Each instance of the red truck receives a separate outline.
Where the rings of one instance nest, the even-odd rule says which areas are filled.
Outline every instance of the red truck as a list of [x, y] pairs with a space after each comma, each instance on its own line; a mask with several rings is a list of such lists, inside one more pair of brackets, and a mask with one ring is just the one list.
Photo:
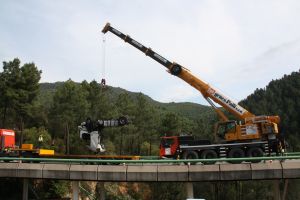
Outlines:
[[0, 146], [2, 151], [5, 150], [7, 150], [15, 147], [15, 132], [12, 130], [4, 129], [0, 129]]

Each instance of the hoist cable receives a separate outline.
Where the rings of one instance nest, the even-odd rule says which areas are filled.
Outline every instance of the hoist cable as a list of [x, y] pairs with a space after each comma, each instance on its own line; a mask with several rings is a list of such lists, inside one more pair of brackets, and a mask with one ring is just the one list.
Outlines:
[[106, 49], [106, 47], [105, 43], [106, 44], [105, 36], [103, 33], [102, 42], [102, 74], [101, 74], [102, 76], [101, 81], [100, 83], [102, 87], [105, 87], [106, 86], [105, 71], [106, 64], [105, 60], [106, 54], [105, 56], [106, 51], [105, 53]]
[[106, 60], [106, 41], [105, 34], [103, 34], [102, 43], [102, 78], [106, 79], [105, 78], [105, 74]]

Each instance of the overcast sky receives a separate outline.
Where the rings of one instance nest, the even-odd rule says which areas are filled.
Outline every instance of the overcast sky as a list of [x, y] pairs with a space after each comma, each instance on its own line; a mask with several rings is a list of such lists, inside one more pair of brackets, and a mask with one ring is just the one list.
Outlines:
[[[300, 67], [300, 0], [254, 0], [250, 1], [232, 0], [154, 0], [148, 1], [138, 0], [11, 0], [0, 0], [0, 61], [9, 61], [16, 57], [20, 58], [22, 62], [34, 62], [42, 71], [42, 82], [64, 81], [70, 78], [77, 82], [95, 80], [100, 81], [103, 76], [103, 36], [101, 32], [103, 26], [108, 22], [114, 27], [155, 51], [171, 61], [175, 61], [191, 70], [193, 74], [206, 81], [237, 101], [245, 98], [257, 88], [263, 88], [273, 79], [277, 79], [294, 71], [298, 71]], [[203, 99], [197, 91], [179, 79], [166, 73], [165, 68], [109, 32], [105, 37], [106, 41], [105, 48], [105, 76], [108, 85], [119, 87], [132, 91], [145, 93], [156, 100], [164, 102], [189, 102], [204, 103]]]

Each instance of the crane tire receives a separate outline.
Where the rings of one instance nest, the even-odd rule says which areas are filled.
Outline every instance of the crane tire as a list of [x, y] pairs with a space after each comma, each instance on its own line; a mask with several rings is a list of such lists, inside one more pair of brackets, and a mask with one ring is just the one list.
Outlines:
[[[210, 159], [217, 158], [218, 156], [216, 151], [210, 149], [206, 149], [208, 150], [205, 150], [201, 153], [200, 158], [203, 159]], [[206, 164], [214, 164], [217, 162], [215, 161], [204, 161], [201, 163]]]
[[[198, 159], [199, 157], [197, 152], [192, 150], [188, 151], [186, 151], [182, 154], [182, 158], [185, 159]], [[190, 164], [186, 162], [185, 162], [185, 164]], [[193, 164], [197, 164], [195, 163], [190, 163]]]
[[[247, 157], [262, 157], [264, 154], [263, 150], [259, 147], [251, 147], [247, 152]], [[250, 162], [255, 163], [257, 163], [261, 161], [262, 160], [253, 160]]]
[[[228, 156], [228, 158], [241, 158], [245, 157], [245, 152], [240, 148], [233, 148], [229, 151]], [[235, 164], [243, 162], [239, 160], [240, 161], [229, 161], [230, 163]]]
[[199, 157], [197, 152], [192, 150], [190, 151], [185, 151], [183, 154], [183, 159], [198, 159]]
[[120, 116], [118, 120], [119, 124], [119, 125], [123, 126], [127, 124], [128, 124], [128, 119], [124, 116], [121, 117]]

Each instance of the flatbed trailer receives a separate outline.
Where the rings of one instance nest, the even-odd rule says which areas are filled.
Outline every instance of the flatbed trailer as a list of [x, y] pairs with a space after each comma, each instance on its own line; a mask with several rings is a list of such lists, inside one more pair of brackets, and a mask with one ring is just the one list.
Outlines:
[[59, 154], [55, 154], [53, 155], [43, 155], [39, 157], [48, 158], [54, 158], [77, 159], [96, 159], [113, 160], [140, 160], [141, 156], [122, 155], [73, 155]]
[[[22, 147], [15, 145], [15, 133], [13, 130], [5, 129], [0, 129], [0, 157], [8, 157], [15, 158], [13, 157], [19, 158], [17, 157], [38, 158], [49, 158], [82, 159], [94, 159], [117, 160], [138, 160], [142, 157], [140, 156], [132, 155], [101, 155], [97, 154], [91, 155], [70, 155], [55, 153], [55, 151], [51, 149], [45, 149], [37, 147], [36, 146], [35, 148], [33, 144], [27, 144], [25, 143], [20, 146]], [[123, 120], [122, 123], [123, 124], [125, 123], [123, 118], [120, 118], [119, 121]], [[122, 122], [117, 122], [120, 123]]]

